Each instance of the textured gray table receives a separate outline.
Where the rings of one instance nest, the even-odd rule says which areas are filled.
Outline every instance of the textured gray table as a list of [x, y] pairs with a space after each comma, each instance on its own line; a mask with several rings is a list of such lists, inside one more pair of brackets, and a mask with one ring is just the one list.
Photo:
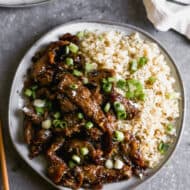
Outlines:
[[[141, 0], [59, 0], [43, 6], [24, 9], [12, 9], [0, 8], [0, 115], [3, 119], [5, 129], [4, 132], [5, 141], [11, 190], [46, 190], [53, 189], [45, 182], [31, 169], [24, 163], [15, 151], [9, 139], [7, 127], [7, 113], [9, 92], [13, 76], [21, 58], [29, 47], [41, 36], [49, 30], [58, 25], [71, 20], [80, 18], [97, 19], [105, 19], [132, 24], [142, 28], [152, 34], [156, 39], [160, 40], [176, 61], [178, 67], [183, 79], [186, 92], [187, 108], [187, 115], [190, 115], [190, 107], [189, 103], [190, 97], [190, 41], [172, 31], [165, 33], [156, 31], [146, 18], [146, 14]], [[190, 121], [190, 117], [186, 117], [185, 128], [180, 145], [174, 156], [171, 160], [154, 179], [153, 179], [137, 189], [141, 190], [190, 190], [190, 128], [188, 124]]]

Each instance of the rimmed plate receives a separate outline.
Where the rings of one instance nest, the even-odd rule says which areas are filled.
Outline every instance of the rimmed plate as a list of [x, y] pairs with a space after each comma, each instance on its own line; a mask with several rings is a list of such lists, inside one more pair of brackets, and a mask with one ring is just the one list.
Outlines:
[[51, 184], [58, 189], [62, 190], [67, 188], [62, 187], [54, 185], [45, 175], [45, 169], [46, 167], [42, 157], [30, 160], [28, 156], [28, 150], [27, 146], [23, 143], [23, 130], [22, 126], [23, 120], [23, 115], [21, 109], [24, 103], [22, 95], [23, 82], [28, 68], [32, 65], [31, 59], [33, 55], [45, 45], [53, 41], [57, 40], [59, 36], [67, 32], [74, 33], [85, 29], [92, 30], [106, 31], [113, 30], [121, 31], [127, 34], [134, 32], [139, 32], [142, 38], [147, 40], [152, 41], [158, 44], [168, 63], [171, 69], [172, 74], [176, 81], [175, 89], [181, 93], [180, 108], [180, 118], [176, 121], [177, 132], [177, 136], [174, 143], [159, 165], [155, 168], [148, 171], [148, 175], [141, 180], [136, 178], [132, 178], [129, 180], [116, 183], [109, 184], [104, 186], [104, 189], [109, 190], [114, 189], [121, 190], [133, 188], [143, 183], [150, 178], [159, 171], [172, 155], [177, 146], [182, 132], [184, 116], [185, 106], [184, 95], [184, 91], [182, 81], [173, 59], [171, 57], [159, 42], [157, 41], [151, 36], [144, 31], [136, 27], [130, 25], [124, 24], [120, 24], [112, 22], [104, 21], [73, 21], [75, 22], [70, 22], [57, 27], [45, 35], [33, 45], [25, 55], [21, 61], [16, 72], [12, 85], [10, 96], [9, 105], [9, 130], [11, 139], [14, 146], [17, 151], [24, 160], [42, 177]]
[[53, 0], [0, 0], [0, 7], [14, 7], [12, 8], [20, 7], [24, 7], [35, 6], [41, 4], [47, 3]]

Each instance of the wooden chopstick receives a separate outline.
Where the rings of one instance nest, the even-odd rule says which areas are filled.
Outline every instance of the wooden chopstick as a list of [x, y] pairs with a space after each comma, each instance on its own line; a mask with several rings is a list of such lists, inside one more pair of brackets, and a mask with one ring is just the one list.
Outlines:
[[0, 160], [1, 164], [2, 178], [3, 186], [3, 190], [9, 190], [9, 183], [7, 170], [6, 161], [4, 146], [3, 140], [2, 127], [2, 122], [0, 119]]

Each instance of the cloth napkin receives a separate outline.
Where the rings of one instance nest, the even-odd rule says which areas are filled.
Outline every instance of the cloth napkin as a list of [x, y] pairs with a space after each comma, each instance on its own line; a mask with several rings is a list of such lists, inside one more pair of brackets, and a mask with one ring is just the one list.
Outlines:
[[[143, 0], [146, 10], [148, 19], [152, 22], [155, 27], [156, 28], [161, 31], [167, 31], [170, 29], [172, 29], [184, 35], [188, 38], [190, 39], [190, 5], [186, 6], [181, 5], [165, 0]], [[190, 3], [190, 0], [176, 0], [176, 1], [184, 3]]]

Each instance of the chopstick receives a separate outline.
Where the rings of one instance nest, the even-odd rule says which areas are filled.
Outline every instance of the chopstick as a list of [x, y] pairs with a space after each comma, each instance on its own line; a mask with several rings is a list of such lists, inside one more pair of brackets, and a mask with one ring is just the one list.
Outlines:
[[2, 122], [0, 119], [0, 157], [1, 167], [2, 175], [3, 189], [5, 190], [9, 190], [9, 186], [8, 175], [7, 171], [6, 160], [4, 146], [3, 140], [2, 127]]

